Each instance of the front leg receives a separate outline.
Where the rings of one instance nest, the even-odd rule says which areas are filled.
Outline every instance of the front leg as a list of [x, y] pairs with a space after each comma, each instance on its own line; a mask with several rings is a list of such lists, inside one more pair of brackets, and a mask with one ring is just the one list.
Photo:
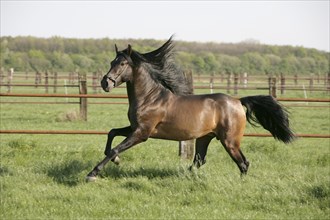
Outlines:
[[[114, 129], [110, 130], [109, 134], [108, 132], [108, 137], [105, 150], [104, 153], [105, 155], [109, 155], [111, 151], [112, 142], [115, 137], [118, 136], [123, 136], [128, 137], [132, 132], [132, 130], [130, 126], [126, 126], [128, 127]], [[119, 164], [119, 158], [118, 156], [111, 160], [111, 161], [115, 163], [115, 164]]]
[[123, 141], [117, 146], [106, 154], [107, 156], [89, 173], [86, 178], [87, 181], [95, 181], [97, 175], [110, 160], [114, 160], [119, 154], [120, 153], [130, 148], [135, 145], [147, 140], [149, 135], [145, 135], [148, 133], [142, 132], [138, 128], [138, 130], [132, 133]]

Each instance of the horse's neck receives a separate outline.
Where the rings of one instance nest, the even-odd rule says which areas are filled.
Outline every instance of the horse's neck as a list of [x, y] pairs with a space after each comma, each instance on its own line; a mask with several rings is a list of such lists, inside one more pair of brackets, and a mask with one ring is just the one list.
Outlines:
[[170, 95], [170, 91], [164, 88], [153, 80], [148, 72], [143, 67], [139, 67], [133, 74], [134, 74], [132, 82], [128, 82], [127, 85], [127, 90], [130, 104], [133, 104], [135, 101], [138, 106], [142, 103], [141, 102], [145, 103], [150, 102], [155, 102], [155, 100], [159, 100], [159, 96], [163, 96], [161, 97], [164, 98], [168, 95]]
[[135, 95], [134, 88], [132, 82], [127, 82], [126, 85], [127, 93], [130, 106], [131, 105], [135, 102]]

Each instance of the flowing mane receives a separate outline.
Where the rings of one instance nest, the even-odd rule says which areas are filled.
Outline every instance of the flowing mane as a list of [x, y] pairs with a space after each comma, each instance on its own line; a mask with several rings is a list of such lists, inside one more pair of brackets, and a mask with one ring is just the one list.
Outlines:
[[[166, 43], [159, 48], [153, 51], [146, 53], [142, 54], [134, 50], [131, 51], [130, 57], [135, 67], [142, 66], [147, 69], [151, 77], [157, 84], [161, 84], [165, 88], [171, 91], [172, 93], [180, 95], [185, 95], [192, 94], [191, 88], [188, 85], [188, 83], [183, 71], [176, 65], [173, 59], [174, 52], [173, 51], [174, 45], [173, 45], [172, 36]], [[128, 54], [128, 48], [119, 53], [124, 53], [126, 57]]]

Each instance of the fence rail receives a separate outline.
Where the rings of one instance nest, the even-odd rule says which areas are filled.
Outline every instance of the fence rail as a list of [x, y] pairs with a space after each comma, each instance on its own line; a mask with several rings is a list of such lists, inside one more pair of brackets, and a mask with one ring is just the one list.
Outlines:
[[64, 98], [107, 98], [120, 99], [124, 99], [128, 98], [128, 96], [124, 94], [115, 94], [107, 95], [89, 94], [36, 94], [10, 93], [0, 93], [0, 96], [17, 97], [45, 97]]
[[[229, 94], [232, 90], [234, 95], [237, 95], [239, 90], [269, 90], [269, 93], [276, 98], [277, 92], [284, 94], [286, 90], [319, 91], [330, 93], [330, 73], [322, 74], [318, 73], [307, 76], [298, 76], [298, 74], [291, 76], [286, 76], [282, 73], [280, 74], [258, 75], [248, 75], [247, 73], [237, 74], [215, 74], [213, 73], [208, 76], [201, 76], [197, 74], [193, 77], [193, 81], [207, 83], [210, 85], [200, 85], [194, 86], [194, 89], [209, 89], [212, 94], [214, 89], [225, 89]], [[89, 81], [88, 87], [92, 87], [94, 95], [101, 92], [99, 81], [102, 79], [102, 75], [100, 71], [96, 71], [91, 75], [82, 75], [77, 72], [70, 72], [67, 74], [59, 74], [55, 71], [51, 72], [47, 71], [43, 72], [35, 72], [34, 83], [35, 84], [26, 82], [18, 84], [16, 79], [14, 83], [14, 78], [23, 78], [27, 81], [29, 77], [27, 72], [20, 74], [14, 74], [14, 70], [12, 68], [7, 75], [3, 73], [0, 74], [0, 87], [7, 87], [7, 91], [11, 92], [13, 87], [17, 86], [22, 87], [22, 86], [33, 87], [45, 87], [45, 93], [49, 93], [49, 88], [53, 87], [53, 92], [56, 93], [58, 87], [79, 87], [79, 82], [82, 78]], [[67, 79], [69, 84], [75, 84], [73, 85], [59, 85], [59, 80], [64, 78], [65, 84]], [[258, 86], [259, 82], [263, 82], [263, 86]], [[188, 71], [186, 72], [192, 74], [192, 70]], [[301, 89], [301, 81], [305, 81], [302, 85]], [[288, 84], [289, 80], [293, 82], [289, 83]]]

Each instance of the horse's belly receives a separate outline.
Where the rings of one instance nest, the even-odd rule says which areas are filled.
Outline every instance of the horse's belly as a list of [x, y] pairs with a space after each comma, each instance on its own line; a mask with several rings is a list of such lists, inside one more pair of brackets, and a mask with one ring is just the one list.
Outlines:
[[170, 128], [171, 129], [166, 129], [166, 127], [159, 126], [161, 127], [154, 129], [150, 137], [159, 139], [163, 139], [180, 141], [194, 139], [196, 138], [194, 134], [193, 134], [189, 131], [185, 130], [181, 130]]
[[174, 122], [167, 122], [158, 124], [154, 130], [152, 132], [150, 137], [155, 138], [173, 140], [181, 141], [195, 139], [210, 133], [213, 129], [215, 127], [210, 124], [206, 125], [203, 125], [202, 121], [197, 120], [195, 121], [190, 119], [189, 121], [186, 121], [180, 124], [178, 124]]

